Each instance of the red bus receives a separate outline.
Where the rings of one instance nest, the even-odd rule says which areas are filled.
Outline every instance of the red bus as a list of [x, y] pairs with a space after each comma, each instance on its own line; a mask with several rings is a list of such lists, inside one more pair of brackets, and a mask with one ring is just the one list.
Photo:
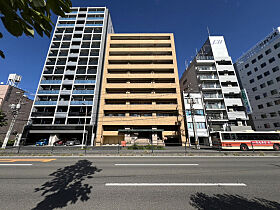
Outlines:
[[220, 132], [215, 132], [211, 133], [211, 137], [213, 146], [213, 148], [224, 149], [239, 149], [243, 151], [259, 149], [274, 149], [275, 151], [279, 151], [280, 149], [280, 132], [273, 131], [263, 132], [255, 131], [249, 132], [239, 131], [241, 132], [225, 131], [218, 131]]

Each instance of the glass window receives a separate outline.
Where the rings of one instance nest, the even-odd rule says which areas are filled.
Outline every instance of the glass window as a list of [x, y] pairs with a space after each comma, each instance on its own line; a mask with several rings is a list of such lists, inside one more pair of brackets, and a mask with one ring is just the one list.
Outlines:
[[277, 66], [273, 68], [272, 69], [273, 72], [277, 72], [279, 70], [279, 66]]
[[265, 51], [266, 56], [267, 55], [271, 53], [271, 49], [269, 49]]
[[278, 43], [274, 45], [275, 50], [276, 49], [280, 47], [280, 42], [278, 42]]
[[264, 76], [267, 76], [271, 74], [269, 73], [271, 72], [267, 71], [265, 73], [264, 71]]
[[261, 68], [263, 68], [267, 65], [266, 64], [265, 62], [261, 64]]
[[206, 129], [206, 124], [203, 122], [198, 122], [200, 123], [196, 123], [197, 129]]
[[275, 58], [273, 57], [269, 59], [269, 63], [271, 63], [275, 61]]

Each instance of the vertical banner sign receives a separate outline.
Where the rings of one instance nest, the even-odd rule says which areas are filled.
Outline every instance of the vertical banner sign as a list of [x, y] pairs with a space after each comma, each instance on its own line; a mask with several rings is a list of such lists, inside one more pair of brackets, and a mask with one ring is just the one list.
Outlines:
[[246, 90], [244, 89], [241, 90], [241, 95], [244, 105], [246, 109], [247, 114], [251, 114], [252, 113], [250, 103], [248, 99]]

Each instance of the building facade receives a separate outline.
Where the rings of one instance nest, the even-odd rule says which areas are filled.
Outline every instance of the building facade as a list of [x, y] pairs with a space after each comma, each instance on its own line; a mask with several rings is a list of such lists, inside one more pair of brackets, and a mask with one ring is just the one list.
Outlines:
[[271, 33], [238, 59], [235, 64], [235, 68], [242, 86], [247, 92], [247, 93], [251, 107], [251, 120], [253, 121], [254, 127], [257, 131], [265, 130], [269, 131], [280, 130], [280, 27], [279, 27]]
[[191, 93], [183, 92], [184, 106], [186, 122], [185, 125], [186, 125], [188, 137], [190, 140], [191, 145], [195, 145], [197, 140], [199, 144], [200, 145], [204, 145], [211, 146], [212, 144], [211, 139], [209, 139], [209, 129], [205, 113], [205, 108], [203, 98], [201, 93], [200, 92], [196, 93]]
[[204, 103], [204, 107], [206, 120], [209, 126], [209, 131], [221, 131], [247, 129], [251, 128], [246, 126], [248, 118], [245, 112], [242, 100], [241, 99], [241, 92], [237, 78], [234, 69], [231, 58], [228, 53], [226, 45], [223, 36], [209, 36], [208, 40], [204, 44], [181, 77], [180, 82], [181, 91], [187, 93], [199, 93], [202, 95], [202, 99]]
[[37, 140], [43, 138], [49, 139], [49, 145], [51, 145], [57, 140], [75, 138], [81, 141], [81, 143], [86, 142], [92, 145], [95, 135], [97, 116], [97, 112], [99, 104], [100, 86], [102, 75], [106, 38], [108, 33], [113, 33], [112, 23], [108, 9], [104, 7], [72, 7], [70, 13], [67, 13], [65, 17], [58, 17], [57, 22], [48, 53], [38, 87], [30, 116], [30, 124], [27, 128], [27, 133], [30, 144]]
[[[25, 126], [28, 120], [29, 115], [33, 102], [33, 101], [26, 96], [25, 95], [25, 91], [21, 89], [11, 85], [0, 85], [0, 110], [6, 115], [5, 119], [7, 120], [7, 125], [0, 127], [0, 144], [2, 144], [5, 138], [13, 118], [14, 117], [16, 116], [14, 125], [11, 131], [11, 135], [10, 135], [8, 140], [13, 141], [19, 140], [23, 132]], [[13, 105], [11, 104], [16, 104], [14, 105], [20, 104], [20, 105], [17, 110], [13, 110], [11, 106]], [[17, 111], [17, 113], [14, 112]]]
[[125, 141], [127, 145], [132, 144], [158, 144], [162, 145], [175, 144], [184, 144], [186, 140], [184, 133], [184, 121], [182, 115], [182, 106], [180, 94], [178, 72], [173, 34], [108, 34], [106, 52], [99, 115], [97, 136], [96, 141], [96, 146], [118, 144]]

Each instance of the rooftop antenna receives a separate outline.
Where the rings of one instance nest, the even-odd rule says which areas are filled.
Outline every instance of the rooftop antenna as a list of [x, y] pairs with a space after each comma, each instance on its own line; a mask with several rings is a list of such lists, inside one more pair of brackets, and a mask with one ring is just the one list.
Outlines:
[[208, 36], [210, 36], [210, 31], [208, 25], [207, 28]]

